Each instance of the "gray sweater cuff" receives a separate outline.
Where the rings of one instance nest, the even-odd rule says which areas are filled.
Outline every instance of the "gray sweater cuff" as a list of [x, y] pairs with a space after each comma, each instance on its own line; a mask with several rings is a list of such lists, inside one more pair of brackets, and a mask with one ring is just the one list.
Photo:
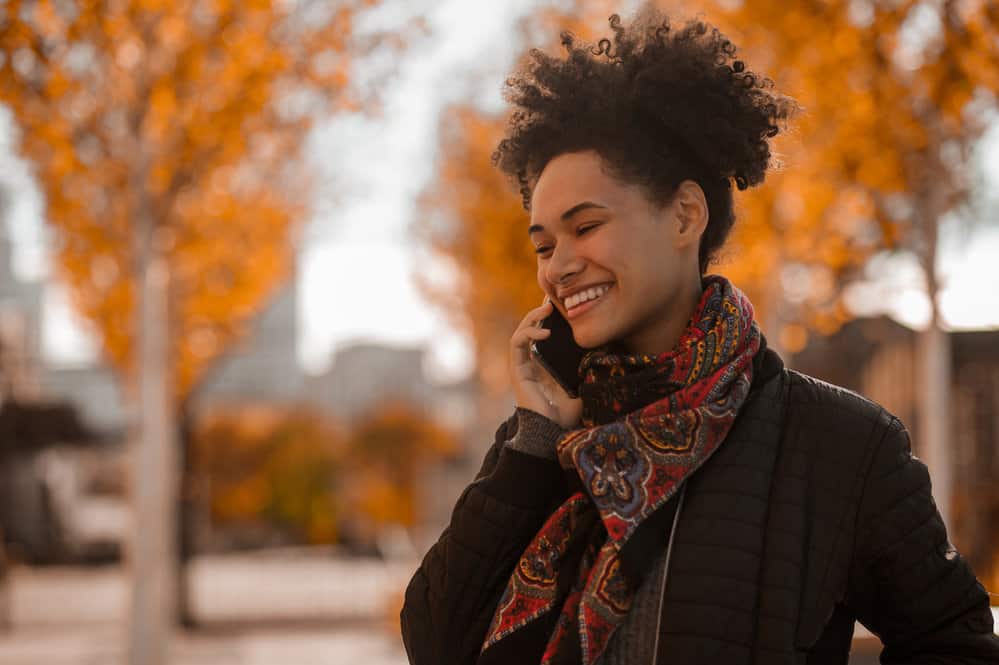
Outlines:
[[565, 431], [560, 425], [547, 417], [527, 408], [517, 407], [516, 412], [518, 423], [516, 435], [506, 443], [510, 448], [539, 457], [553, 460], [557, 459], [556, 450], [556, 445], [560, 437]]

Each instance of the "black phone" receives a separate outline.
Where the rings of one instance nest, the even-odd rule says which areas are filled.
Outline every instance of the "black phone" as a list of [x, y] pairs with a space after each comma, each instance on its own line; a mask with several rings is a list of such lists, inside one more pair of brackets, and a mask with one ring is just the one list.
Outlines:
[[531, 345], [532, 354], [572, 399], [578, 397], [580, 384], [579, 367], [581, 360], [588, 350], [580, 346], [575, 342], [570, 324], [553, 303], [551, 313], [541, 321], [541, 327], [552, 330], [548, 337], [542, 340], [534, 340]]

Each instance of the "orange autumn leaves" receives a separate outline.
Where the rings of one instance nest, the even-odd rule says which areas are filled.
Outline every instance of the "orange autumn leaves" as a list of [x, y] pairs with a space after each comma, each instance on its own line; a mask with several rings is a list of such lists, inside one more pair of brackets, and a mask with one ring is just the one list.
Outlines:
[[752, 281], [778, 267], [790, 286], [778, 294], [783, 324], [802, 342], [802, 325], [828, 335], [850, 315], [842, 300], [842, 286], [856, 276], [871, 255], [886, 248], [912, 251], [926, 267], [934, 263], [931, 251], [941, 217], [957, 209], [967, 195], [967, 174], [973, 169], [969, 149], [980, 136], [999, 89], [999, 13], [990, 2], [957, 3], [774, 3], [767, 0], [747, 0], [718, 10], [714, 17], [745, 53], [805, 107], [790, 141], [781, 143], [788, 169], [772, 178], [764, 190], [745, 197], [743, 215], [734, 235], [736, 246], [749, 248], [760, 236], [780, 250], [772, 262], [734, 262], [731, 268]]
[[172, 358], [178, 397], [186, 396], [210, 364], [240, 335], [277, 286], [291, 275], [294, 242], [305, 209], [308, 180], [299, 157], [315, 113], [357, 106], [349, 87], [352, 21], [358, 8], [371, 2], [344, 2], [303, 16], [295, 3], [181, 0], [177, 2], [65, 3], [42, 0], [2, 3], [0, 17], [0, 100], [14, 110], [22, 153], [32, 162], [46, 201], [46, 218], [54, 230], [56, 271], [69, 287], [73, 304], [94, 327], [110, 364], [126, 374], [133, 365], [139, 219], [154, 227], [153, 249], [167, 258], [171, 274], [170, 311]]
[[344, 479], [344, 502], [357, 508], [353, 511], [364, 517], [355, 527], [376, 531], [389, 524], [412, 526], [420, 522], [417, 499], [419, 491], [418, 484], [425, 481], [430, 463], [455, 456], [460, 448], [454, 434], [406, 405], [389, 403], [381, 406], [353, 426], [349, 437], [348, 454], [345, 465], [355, 470]]
[[214, 526], [222, 529], [237, 530], [262, 525], [286, 532], [295, 539], [313, 543], [335, 543], [341, 508], [338, 501], [336, 481], [339, 437], [335, 429], [314, 413], [303, 411], [290, 412], [273, 408], [253, 407], [212, 413], [201, 418], [193, 434], [193, 484], [196, 500], [205, 506]]
[[454, 323], [471, 333], [480, 377], [490, 386], [502, 385], [506, 376], [506, 355], [497, 351], [505, 348], [511, 332], [527, 310], [539, 305], [543, 296], [534, 277], [535, 259], [527, 234], [527, 217], [520, 200], [500, 172], [489, 163], [489, 156], [500, 136], [501, 127], [496, 119], [482, 116], [468, 106], [448, 109], [442, 121], [441, 157], [435, 182], [423, 195], [419, 220], [415, 230], [421, 242], [453, 266], [459, 277], [444, 284], [424, 283], [424, 291], [450, 314]]
[[[751, 296], [767, 335], [789, 353], [801, 349], [810, 333], [831, 334], [853, 315], [844, 301], [844, 286], [860, 276], [872, 255], [890, 248], [921, 252], [941, 215], [956, 208], [967, 193], [963, 179], [970, 166], [966, 151], [984, 129], [983, 119], [999, 91], [999, 11], [989, 3], [859, 3], [855, 2], [789, 3], [766, 0], [745, 0], [739, 3], [719, 2], [704, 10], [704, 17], [733, 39], [750, 68], [770, 75], [779, 90], [796, 98], [805, 110], [773, 142], [773, 154], [781, 167], [769, 173], [761, 186], [735, 194], [738, 221], [714, 271], [726, 274]], [[495, 388], [505, 386], [502, 362], [509, 331], [540, 298], [518, 193], [489, 166], [489, 158], [502, 134], [504, 120], [467, 106], [450, 109], [444, 121], [437, 175], [425, 197], [425, 210], [416, 225], [431, 250], [456, 268], [455, 291], [430, 290], [472, 335], [482, 377]], [[605, 19], [579, 32], [584, 36], [607, 32]], [[604, 15], [621, 8], [608, 1]], [[550, 24], [550, 11], [538, 21]]]
[[214, 410], [200, 418], [193, 435], [193, 486], [198, 488], [196, 499], [204, 504], [217, 528], [234, 532], [265, 526], [284, 533], [290, 540], [332, 544], [346, 537], [370, 543], [390, 523], [411, 528], [418, 520], [418, 484], [431, 463], [458, 453], [454, 435], [408, 405], [388, 402], [348, 426], [333, 422], [312, 411], [260, 405]]

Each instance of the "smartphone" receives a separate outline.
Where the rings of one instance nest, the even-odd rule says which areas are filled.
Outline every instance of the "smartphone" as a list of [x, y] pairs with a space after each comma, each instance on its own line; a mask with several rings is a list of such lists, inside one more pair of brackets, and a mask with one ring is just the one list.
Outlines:
[[541, 323], [541, 327], [551, 330], [551, 334], [545, 339], [532, 341], [531, 350], [535, 357], [570, 397], [577, 398], [579, 393], [580, 379], [578, 370], [581, 360], [588, 350], [575, 343], [571, 327], [554, 303], [551, 312]]

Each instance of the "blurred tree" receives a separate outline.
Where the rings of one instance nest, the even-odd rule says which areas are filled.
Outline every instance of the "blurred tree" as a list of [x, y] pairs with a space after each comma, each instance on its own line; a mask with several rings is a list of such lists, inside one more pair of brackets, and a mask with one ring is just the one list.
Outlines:
[[293, 410], [257, 406], [212, 411], [199, 418], [193, 429], [193, 467], [200, 486], [205, 487], [200, 498], [206, 503], [212, 524], [228, 530], [236, 530], [264, 522], [273, 529], [286, 532], [294, 542], [321, 543], [328, 544], [336, 541], [339, 506], [337, 491], [343, 438], [338, 429], [316, 414], [303, 410]]
[[73, 304], [94, 327], [107, 360], [125, 377], [135, 416], [137, 526], [130, 549], [135, 590], [130, 662], [161, 663], [166, 649], [166, 613], [176, 606], [168, 558], [175, 532], [173, 506], [176, 495], [175, 411], [213, 362], [238, 336], [288, 272], [298, 221], [303, 218], [308, 182], [300, 154], [312, 120], [320, 113], [357, 107], [359, 98], [349, 90], [351, 61], [359, 46], [353, 27], [357, 13], [378, 0], [346, 0], [338, 3], [207, 0], [94, 2], [11, 0], [0, 4], [0, 100], [10, 106], [20, 131], [20, 151], [32, 162], [47, 204], [46, 215], [56, 235], [56, 273], [68, 284]]
[[535, 278], [536, 260], [527, 236], [527, 215], [522, 207], [520, 196], [490, 162], [490, 156], [503, 133], [503, 118], [487, 116], [471, 106], [456, 106], [445, 110], [440, 125], [440, 157], [433, 182], [421, 197], [419, 216], [414, 229], [421, 242], [438, 259], [449, 265], [456, 277], [445, 282], [430, 281], [424, 272], [415, 276], [423, 291], [469, 333], [474, 345], [477, 371], [482, 382], [494, 391], [507, 388], [507, 359], [505, 351], [510, 336], [525, 312], [541, 303], [542, 295]]
[[170, 350], [174, 390], [180, 398], [189, 393], [211, 362], [238, 337], [266, 298], [287, 274], [298, 220], [302, 219], [308, 180], [300, 152], [312, 120], [323, 111], [357, 108], [359, 99], [348, 89], [352, 20], [361, 0], [325, 7], [319, 3], [142, 2], [74, 3], [6, 1], [2, 10], [0, 99], [11, 107], [20, 130], [20, 149], [33, 163], [46, 199], [46, 217], [56, 231], [56, 268], [71, 290], [74, 305], [92, 322], [106, 358], [125, 376], [138, 360], [133, 321], [138, 293], [135, 268], [142, 249], [164, 258], [169, 269]]
[[347, 429], [310, 411], [260, 405], [215, 409], [199, 417], [192, 430], [192, 465], [199, 489], [199, 499], [207, 508], [212, 525], [240, 540], [240, 533], [281, 535], [293, 542], [324, 543], [359, 541], [368, 546], [386, 524], [411, 527], [416, 519], [418, 482], [429, 463], [455, 454], [457, 447], [454, 435], [405, 403], [388, 402], [375, 408]]
[[[478, 378], [488, 390], [498, 392], [508, 388], [506, 348], [513, 330], [526, 311], [541, 304], [543, 295], [536, 283], [536, 259], [527, 235], [527, 214], [522, 207], [520, 194], [491, 163], [491, 155], [503, 134], [506, 118], [483, 110], [472, 104], [457, 104], [444, 110], [439, 125], [439, 155], [436, 172], [422, 195], [413, 231], [421, 246], [446, 267], [450, 279], [438, 280], [425, 270], [413, 275], [425, 295], [451, 317], [456, 326], [468, 333], [473, 342]], [[607, 0], [592, 2], [569, 0], [540, 7], [521, 21], [517, 29], [520, 43], [553, 45], [560, 30], [570, 30], [582, 36], [593, 35], [593, 27], [605, 25], [607, 14], [617, 3]]]
[[[763, 274], [780, 274], [784, 285], [782, 301], [793, 308], [786, 313], [781, 338], [791, 351], [805, 344], [806, 325], [824, 333], [835, 331], [849, 314], [843, 300], [846, 287], [873, 253], [886, 249], [913, 253], [922, 268], [932, 319], [920, 339], [920, 415], [917, 443], [933, 474], [935, 501], [947, 521], [950, 511], [951, 466], [947, 449], [949, 418], [950, 359], [949, 338], [943, 333], [939, 305], [941, 286], [937, 272], [939, 228], [948, 217], [967, 217], [973, 149], [996, 112], [999, 75], [999, 6], [983, 0], [955, 1], [780, 3], [769, 0], [744, 0], [740, 3], [716, 2], [718, 22], [754, 64], [780, 82], [807, 109], [799, 124], [799, 138], [784, 157], [791, 167], [775, 179], [769, 196], [747, 197], [735, 238], [758, 233], [776, 250], [769, 259], [744, 263]], [[823, 35], [821, 48], [815, 36]]]
[[454, 455], [457, 450], [457, 441], [452, 433], [406, 403], [387, 402], [373, 409], [352, 427], [342, 465], [344, 472], [344, 496], [349, 497], [345, 511], [352, 516], [355, 527], [363, 526], [370, 532], [356, 535], [371, 538], [388, 523], [411, 528], [416, 520], [417, 483], [430, 462]]

